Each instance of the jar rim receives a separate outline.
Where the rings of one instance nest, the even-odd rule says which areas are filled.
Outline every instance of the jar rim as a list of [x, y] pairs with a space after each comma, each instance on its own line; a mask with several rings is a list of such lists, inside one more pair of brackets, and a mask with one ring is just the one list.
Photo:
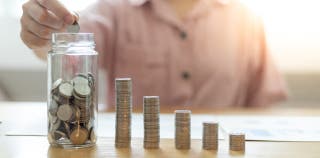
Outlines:
[[55, 47], [59, 47], [76, 46], [93, 46], [95, 45], [94, 38], [94, 34], [92, 33], [53, 33], [52, 36], [52, 41], [51, 41], [53, 46]]

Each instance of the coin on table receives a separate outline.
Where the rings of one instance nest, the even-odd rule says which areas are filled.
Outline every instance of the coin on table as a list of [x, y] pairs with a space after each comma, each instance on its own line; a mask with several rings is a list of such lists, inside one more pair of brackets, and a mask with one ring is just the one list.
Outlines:
[[202, 148], [206, 150], [217, 150], [218, 148], [218, 123], [216, 122], [203, 122], [203, 127], [202, 144]]
[[176, 110], [175, 113], [175, 147], [178, 149], [190, 149], [190, 123], [191, 111], [189, 110]]
[[71, 83], [67, 82], [60, 84], [59, 88], [59, 92], [62, 96], [67, 97], [68, 97], [68, 98], [72, 96], [73, 89], [73, 85]]
[[88, 130], [84, 128], [78, 127], [75, 129], [74, 129], [70, 135], [70, 140], [73, 144], [78, 145], [84, 144], [87, 141], [88, 137]]
[[230, 133], [229, 136], [229, 146], [230, 150], [235, 151], [244, 151], [245, 149], [245, 134], [243, 133], [232, 132], [234, 133]]
[[159, 96], [144, 96], [143, 99], [143, 103], [144, 123], [144, 148], [150, 149], [159, 148], [160, 137], [159, 128], [160, 130], [159, 121], [159, 111], [160, 105]]
[[74, 115], [74, 111], [72, 107], [71, 106], [67, 104], [62, 104], [64, 105], [59, 106], [57, 113], [58, 118], [63, 121], [68, 121], [72, 119]]

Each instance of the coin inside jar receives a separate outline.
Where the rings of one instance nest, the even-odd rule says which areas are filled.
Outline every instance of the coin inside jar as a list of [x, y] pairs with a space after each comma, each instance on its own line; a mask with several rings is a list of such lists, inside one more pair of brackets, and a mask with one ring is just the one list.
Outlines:
[[94, 130], [93, 126], [90, 130], [90, 139], [92, 142], [96, 142], [96, 135], [94, 131]]
[[75, 84], [74, 89], [75, 93], [83, 97], [90, 95], [91, 91], [91, 89], [88, 84]]
[[58, 131], [54, 131], [54, 136], [55, 140], [59, 140], [61, 138], [67, 138], [67, 136], [64, 132], [60, 131], [56, 130]]
[[47, 138], [49, 142], [50, 143], [55, 142], [54, 133], [50, 132], [47, 134]]
[[88, 77], [89, 85], [92, 89], [94, 87], [95, 81], [93, 74], [89, 73], [88, 72]]
[[56, 116], [52, 116], [50, 122], [51, 120], [51, 124], [49, 125], [51, 125], [51, 129], [53, 130], [57, 130], [60, 126], [61, 122]]
[[49, 108], [49, 112], [51, 115], [56, 116], [58, 108], [58, 105], [56, 101], [55, 100], [51, 100], [51, 102]]
[[58, 79], [53, 83], [52, 88], [53, 90], [58, 88], [59, 86], [63, 81], [60, 77], [59, 79]]
[[89, 82], [86, 76], [82, 74], [78, 74], [77, 76], [72, 79], [73, 83], [76, 84], [88, 84]]
[[63, 121], [68, 121], [72, 119], [74, 110], [73, 109], [70, 105], [66, 104], [59, 106], [57, 113], [58, 118]]
[[67, 82], [60, 84], [59, 89], [59, 93], [62, 95], [66, 97], [71, 97], [72, 95], [73, 89], [73, 85], [71, 83]]
[[87, 141], [88, 135], [88, 130], [80, 127], [77, 127], [75, 130], [74, 129], [70, 135], [70, 140], [73, 144], [77, 145], [81, 145], [85, 143]]
[[81, 115], [81, 112], [79, 108], [77, 107], [75, 107], [75, 116], [76, 120], [79, 120]]

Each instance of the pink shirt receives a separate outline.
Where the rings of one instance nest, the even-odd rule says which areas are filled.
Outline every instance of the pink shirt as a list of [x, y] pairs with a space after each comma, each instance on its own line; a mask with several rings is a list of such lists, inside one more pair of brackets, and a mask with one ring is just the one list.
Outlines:
[[185, 19], [181, 20], [176, 16], [174, 12], [164, 0], [144, 0], [140, 1], [116, 0], [100, 0], [80, 15], [80, 23], [82, 31], [95, 33], [96, 45], [101, 65], [107, 71], [107, 80], [108, 94], [107, 99], [109, 107], [115, 105], [114, 92], [114, 78], [119, 77], [131, 77], [133, 81], [133, 106], [141, 106], [143, 96], [152, 95], [160, 96], [162, 106], [179, 105], [190, 105], [198, 107], [216, 107], [227, 106], [231, 107], [242, 106], [265, 106], [286, 98], [286, 92], [284, 83], [273, 62], [267, 49], [262, 21], [237, 1], [231, 0], [199, 0], [195, 6]]

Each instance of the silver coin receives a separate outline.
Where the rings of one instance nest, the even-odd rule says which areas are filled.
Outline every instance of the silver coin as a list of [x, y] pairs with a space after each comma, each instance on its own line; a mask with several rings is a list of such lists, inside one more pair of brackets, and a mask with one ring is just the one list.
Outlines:
[[202, 144], [202, 148], [206, 150], [217, 150], [218, 148], [218, 123], [216, 122], [203, 122], [203, 129]]
[[68, 121], [72, 119], [74, 111], [72, 107], [70, 105], [66, 104], [59, 106], [57, 113], [58, 118], [63, 121]]
[[132, 101], [132, 84], [131, 79], [127, 78], [118, 78], [115, 80], [116, 102], [116, 133], [115, 146], [118, 148], [126, 148], [130, 146], [131, 140], [131, 121]]
[[81, 96], [89, 96], [91, 93], [91, 89], [88, 84], [78, 84], [80, 83], [74, 85], [74, 89], [75, 93], [80, 95]]
[[189, 110], [176, 110], [175, 113], [175, 145], [176, 149], [190, 149], [191, 134], [190, 128], [190, 124], [191, 118], [190, 120], [191, 111]]
[[56, 116], [58, 109], [58, 105], [56, 101], [55, 100], [51, 100], [49, 107], [49, 113], [54, 116]]
[[57, 131], [59, 130], [55, 131], [54, 132], [54, 136], [55, 140], [59, 140], [61, 138], [67, 138], [67, 134], [61, 131]]
[[59, 86], [59, 85], [64, 81], [60, 78], [58, 79], [52, 84], [52, 88], [53, 90], [58, 88]]
[[50, 123], [51, 121], [50, 126], [51, 124], [51, 129], [49, 130], [53, 131], [57, 130], [60, 126], [61, 125], [61, 121], [55, 116], [51, 117]]
[[77, 21], [76, 21], [71, 25], [67, 26], [67, 32], [70, 33], [78, 33], [80, 29], [80, 27]]
[[230, 150], [235, 151], [244, 151], [245, 149], [245, 134], [243, 133], [230, 133], [229, 136], [229, 146]]
[[143, 99], [143, 104], [144, 124], [144, 148], [148, 149], [152, 149], [159, 148], [160, 138], [160, 131], [159, 120], [160, 104], [159, 97], [157, 96], [144, 96]]
[[86, 76], [82, 74], [78, 74], [77, 76], [72, 79], [73, 83], [76, 84], [89, 84], [89, 81]]
[[73, 85], [71, 83], [67, 82], [60, 84], [59, 89], [59, 93], [65, 97], [71, 97], [72, 95], [73, 89]]

